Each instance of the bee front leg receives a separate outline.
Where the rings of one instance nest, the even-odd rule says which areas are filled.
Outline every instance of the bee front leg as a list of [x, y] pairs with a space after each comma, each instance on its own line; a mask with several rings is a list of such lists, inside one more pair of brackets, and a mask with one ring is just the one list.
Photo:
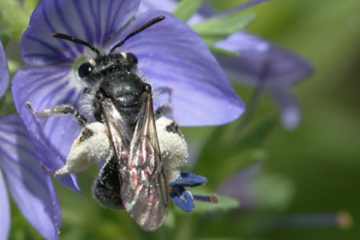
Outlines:
[[68, 105], [67, 104], [55, 106], [51, 108], [45, 109], [42, 111], [35, 111], [33, 108], [32, 103], [29, 101], [25, 103], [27, 107], [35, 116], [43, 118], [47, 118], [53, 116], [65, 115], [70, 114], [74, 116], [81, 126], [86, 126], [87, 122], [87, 119], [79, 113], [79, 112], [74, 106]]

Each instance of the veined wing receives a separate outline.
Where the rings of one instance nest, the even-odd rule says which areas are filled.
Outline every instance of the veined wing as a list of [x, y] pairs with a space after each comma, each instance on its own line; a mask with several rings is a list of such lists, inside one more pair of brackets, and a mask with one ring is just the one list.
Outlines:
[[124, 162], [120, 162], [124, 160], [122, 156], [124, 150], [128, 151], [131, 139], [128, 128], [125, 122], [123, 117], [109, 98], [105, 98], [102, 102], [102, 109], [105, 123], [108, 129], [111, 142], [114, 148], [115, 155], [119, 160], [121, 165], [125, 166], [128, 163]]
[[129, 132], [122, 116], [113, 103], [110, 98], [106, 98], [101, 102], [102, 106], [102, 112], [105, 124], [107, 128], [112, 147], [114, 150], [114, 155], [104, 163], [103, 167], [102, 167], [93, 187], [93, 195], [103, 206], [114, 208], [124, 208], [121, 193], [121, 189], [122, 181], [120, 172], [120, 168], [126, 165], [130, 142]]
[[168, 195], [166, 179], [163, 171], [159, 146], [155, 123], [151, 91], [148, 91], [143, 94], [143, 105], [139, 114], [138, 119], [132, 140], [130, 146], [129, 158], [127, 167], [129, 171], [124, 172], [126, 177], [123, 177], [124, 183], [121, 188], [121, 193], [124, 203], [126, 209], [139, 225], [145, 230], [152, 231], [158, 229], [163, 223], [166, 216], [168, 200]]

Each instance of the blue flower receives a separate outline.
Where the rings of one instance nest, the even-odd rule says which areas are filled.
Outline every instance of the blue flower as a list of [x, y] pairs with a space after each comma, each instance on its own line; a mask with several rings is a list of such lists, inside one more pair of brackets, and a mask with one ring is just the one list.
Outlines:
[[[34, 118], [25, 106], [26, 101], [31, 101], [36, 111], [62, 104], [70, 104], [78, 107], [82, 92], [87, 85], [78, 77], [77, 68], [81, 62], [95, 56], [92, 52], [82, 46], [63, 41], [52, 37], [55, 32], [64, 33], [89, 42], [101, 50], [102, 54], [107, 54], [113, 45], [119, 42], [132, 31], [156, 16], [164, 15], [166, 19], [127, 41], [118, 51], [132, 52], [139, 58], [139, 74], [149, 81], [155, 90], [164, 87], [171, 89], [172, 95], [172, 105], [174, 118], [180, 126], [197, 126], [225, 124], [239, 118], [244, 110], [243, 104], [232, 88], [223, 71], [209, 51], [205, 43], [186, 25], [169, 14], [161, 11], [153, 11], [137, 14], [140, 0], [92, 0], [86, 1], [70, 0], [66, 1], [58, 0], [43, 0], [32, 15], [29, 26], [22, 39], [22, 55], [27, 67], [17, 72], [12, 88], [16, 108], [29, 131], [42, 147], [45, 156], [43, 164], [52, 171], [58, 169], [63, 166], [71, 144], [79, 132], [79, 127], [72, 117], [54, 118], [41, 120]], [[62, 181], [71, 186], [75, 187], [74, 179], [66, 178]], [[159, 105], [160, 98], [155, 97], [155, 104]]]
[[[297, 99], [292, 93], [292, 87], [312, 74], [313, 70], [311, 65], [301, 57], [285, 49], [276, 46], [260, 38], [245, 32], [238, 32], [230, 36], [226, 39], [217, 43], [216, 47], [240, 53], [240, 55], [235, 57], [230, 57], [218, 56], [219, 63], [237, 80], [241, 83], [253, 86], [257, 88], [258, 92], [265, 92], [271, 95], [281, 109], [283, 126], [289, 129], [293, 129], [297, 127], [301, 119], [301, 114]], [[201, 9], [198, 13], [189, 20], [189, 24], [195, 24], [206, 20], [211, 17], [218, 17], [237, 12], [267, 1], [268, 0], [249, 0], [249, 1], [218, 16], [212, 8], [207, 5]], [[159, 9], [171, 12], [175, 10], [177, 3], [175, 0], [164, 0], [156, 1], [144, 0], [140, 8], [144, 11], [150, 9]]]
[[[35, 147], [29, 139], [26, 129], [18, 116], [13, 115], [9, 116], [4, 116], [0, 117], [0, 225], [0, 240], [4, 240], [8, 239], [11, 224], [10, 211], [10, 206], [8, 192], [9, 191], [17, 205], [25, 217], [38, 232], [46, 239], [58, 239], [58, 230], [61, 224], [61, 218], [58, 200], [50, 178], [41, 167], [38, 160], [39, 157], [36, 153]], [[0, 98], [4, 95], [7, 89], [9, 82], [9, 76], [7, 60], [1, 41], [0, 43]]]
[[241, 56], [235, 57], [218, 57], [221, 63], [235, 78], [243, 83], [256, 87], [258, 91], [263, 91], [271, 95], [280, 108], [283, 126], [290, 130], [297, 127], [301, 120], [301, 114], [297, 98], [292, 92], [291, 88], [301, 81], [310, 76], [313, 72], [312, 67], [307, 61], [295, 54], [267, 42], [267, 41], [244, 32], [234, 34], [225, 40], [217, 43], [217, 47], [232, 51], [239, 52]]
[[9, 84], [9, 76], [7, 60], [6, 55], [2, 44], [0, 41], [0, 99], [5, 94]]
[[175, 205], [181, 209], [186, 212], [192, 212], [195, 207], [194, 201], [200, 201], [204, 202], [211, 203], [217, 202], [217, 198], [213, 196], [194, 195], [189, 191], [186, 190], [187, 188], [200, 186], [206, 184], [207, 180], [205, 177], [199, 176], [189, 172], [181, 172], [178, 178], [174, 182], [169, 183], [170, 187], [170, 195]]
[[46, 239], [58, 239], [58, 233], [61, 222], [61, 214], [58, 200], [50, 178], [46, 173], [39, 163], [39, 156], [34, 145], [29, 139], [26, 129], [18, 116], [13, 115], [11, 116], [0, 117], [0, 221], [1, 225], [0, 230], [0, 240], [7, 240], [10, 228], [10, 208], [8, 192], [10, 192], [18, 207], [25, 217], [38, 232]]

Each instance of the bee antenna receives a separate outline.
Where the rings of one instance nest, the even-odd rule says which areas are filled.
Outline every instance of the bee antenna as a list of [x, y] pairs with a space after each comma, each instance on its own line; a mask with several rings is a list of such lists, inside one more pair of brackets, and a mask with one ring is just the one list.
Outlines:
[[120, 42], [116, 44], [116, 45], [111, 48], [110, 53], [111, 53], [117, 48], [121, 46], [128, 40], [139, 33], [140, 33], [148, 28], [149, 28], [154, 25], [164, 20], [165, 18], [165, 16], [159, 16], [152, 19], [146, 23], [138, 29], [132, 32], [128, 35]]
[[53, 36], [55, 38], [61, 39], [73, 42], [74, 43], [83, 45], [87, 47], [93, 51], [99, 56], [100, 55], [100, 51], [91, 44], [90, 43], [80, 39], [61, 33], [54, 33]]

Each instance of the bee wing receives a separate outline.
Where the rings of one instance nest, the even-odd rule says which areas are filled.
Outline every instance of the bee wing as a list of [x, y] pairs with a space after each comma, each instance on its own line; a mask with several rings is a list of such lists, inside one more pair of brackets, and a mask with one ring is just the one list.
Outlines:
[[[130, 144], [129, 130], [126, 125], [123, 117], [109, 98], [105, 98], [102, 102], [102, 107], [104, 118], [105, 123], [108, 129], [111, 142], [113, 146], [116, 157], [121, 161], [122, 157], [121, 156], [123, 149], [128, 149]], [[121, 163], [125, 165], [127, 163]]]
[[166, 179], [163, 171], [158, 140], [155, 123], [155, 119], [151, 92], [146, 92], [143, 96], [144, 103], [140, 112], [134, 134], [130, 146], [130, 152], [128, 164], [128, 168], [127, 177], [123, 178], [129, 182], [122, 185], [122, 189], [121, 193], [123, 197], [125, 207], [130, 214], [141, 227], [145, 230], [152, 231], [158, 229], [164, 222], [166, 215], [168, 200], [168, 195]]
[[126, 166], [126, 156], [124, 159], [123, 154], [124, 150], [128, 151], [130, 143], [129, 131], [123, 117], [109, 98], [105, 98], [101, 103], [104, 121], [107, 128], [110, 141], [114, 151], [114, 156], [103, 165], [93, 187], [93, 195], [99, 202], [105, 206], [115, 208], [123, 208], [123, 203], [121, 193], [121, 189], [122, 181], [120, 173], [120, 169], [122, 166]]

